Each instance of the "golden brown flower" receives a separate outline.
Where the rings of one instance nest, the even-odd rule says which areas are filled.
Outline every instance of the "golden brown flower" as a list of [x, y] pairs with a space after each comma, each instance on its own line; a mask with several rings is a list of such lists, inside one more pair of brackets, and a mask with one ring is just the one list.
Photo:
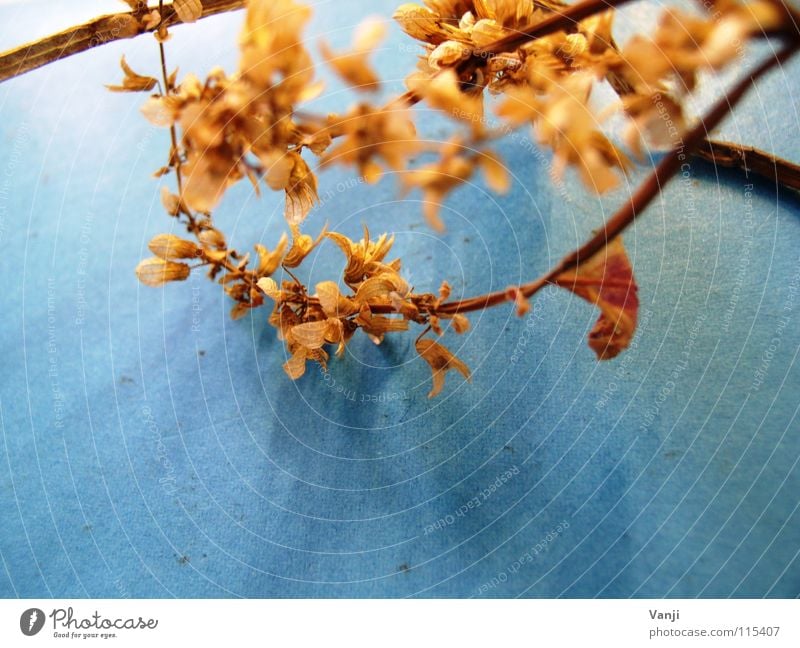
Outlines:
[[257, 267], [255, 272], [258, 277], [268, 277], [276, 271], [282, 262], [288, 244], [288, 240], [285, 232], [281, 237], [278, 244], [275, 249], [271, 251], [261, 244], [256, 244], [255, 249], [259, 259]]
[[169, 234], [160, 234], [151, 239], [148, 245], [149, 249], [157, 256], [165, 260], [170, 260], [190, 258], [194, 258], [200, 254], [200, 249], [194, 242]]
[[307, 255], [319, 244], [326, 234], [327, 226], [322, 230], [316, 239], [313, 239], [308, 235], [301, 233], [298, 225], [291, 225], [290, 228], [293, 236], [292, 245], [282, 262], [283, 267], [294, 268], [301, 264]]
[[499, 193], [504, 193], [509, 189], [510, 181], [504, 165], [497, 154], [488, 150], [472, 152], [462, 146], [458, 139], [454, 139], [442, 146], [438, 161], [410, 171], [402, 177], [405, 189], [418, 188], [423, 192], [423, 214], [431, 227], [438, 231], [444, 231], [444, 224], [439, 215], [440, 208], [445, 196], [455, 188], [470, 179], [476, 167], [482, 168], [488, 184], [491, 189]]
[[377, 273], [392, 270], [396, 272], [400, 269], [399, 259], [388, 264], [383, 262], [394, 242], [394, 237], [384, 233], [375, 241], [371, 241], [368, 226], [364, 225], [364, 238], [356, 242], [339, 233], [331, 232], [326, 234], [342, 251], [346, 255], [347, 263], [344, 272], [344, 281], [353, 288], [365, 279]]
[[200, 18], [203, 10], [201, 0], [173, 0], [172, 4], [180, 20], [185, 23], [193, 22]]
[[432, 398], [438, 395], [444, 387], [446, 372], [452, 369], [456, 370], [460, 373], [469, 381], [471, 377], [470, 371], [466, 364], [453, 355], [447, 348], [430, 339], [423, 338], [416, 341], [416, 349], [419, 354], [429, 365], [432, 371], [432, 388], [427, 397]]
[[116, 92], [130, 92], [149, 91], [153, 89], [158, 82], [155, 78], [138, 74], [132, 70], [125, 60], [124, 54], [119, 62], [124, 74], [122, 85], [106, 85], [106, 89]]
[[408, 88], [418, 96], [422, 97], [428, 104], [449, 114], [453, 117], [470, 125], [475, 132], [479, 133], [483, 128], [483, 100], [481, 95], [473, 92], [469, 93], [462, 91], [460, 81], [454, 70], [448, 69], [431, 76], [422, 72], [416, 72], [409, 76], [406, 81]]
[[378, 158], [392, 171], [400, 171], [405, 168], [406, 160], [420, 149], [413, 123], [409, 118], [408, 109], [394, 107], [384, 108], [376, 108], [366, 104], [359, 104], [346, 114], [332, 119], [329, 126], [330, 130], [340, 134], [340, 141], [321, 158], [322, 166], [337, 164], [356, 166], [360, 175], [369, 183], [376, 183], [383, 174]]

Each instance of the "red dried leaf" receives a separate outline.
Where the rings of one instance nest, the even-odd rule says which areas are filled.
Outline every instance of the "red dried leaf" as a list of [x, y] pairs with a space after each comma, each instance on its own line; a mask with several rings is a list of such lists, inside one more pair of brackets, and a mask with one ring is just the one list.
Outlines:
[[576, 269], [561, 274], [555, 280], [556, 284], [567, 289], [600, 308], [601, 314], [589, 335], [588, 343], [601, 360], [613, 358], [630, 345], [636, 329], [639, 303], [637, 286], [630, 263], [621, 238], [617, 237], [587, 260], [580, 263]]

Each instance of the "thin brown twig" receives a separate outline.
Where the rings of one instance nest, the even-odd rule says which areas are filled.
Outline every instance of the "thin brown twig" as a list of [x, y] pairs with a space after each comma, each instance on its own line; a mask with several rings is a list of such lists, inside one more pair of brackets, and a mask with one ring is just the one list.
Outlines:
[[559, 31], [567, 31], [573, 29], [579, 21], [626, 4], [633, 0], [588, 0], [564, 8], [564, 10], [555, 10], [553, 15], [515, 33], [497, 40], [484, 47], [473, 51], [473, 58], [487, 59], [496, 54], [513, 51], [527, 43]]
[[[41, 67], [45, 65], [111, 42], [135, 37], [142, 34], [153, 32], [157, 27], [146, 30], [140, 20], [140, 15], [129, 12], [120, 12], [101, 16], [38, 40], [24, 44], [0, 54], [0, 82], [4, 81]], [[202, 18], [239, 9], [245, 6], [245, 0], [204, 0]], [[165, 5], [162, 12], [162, 22], [166, 27], [182, 24], [172, 5]], [[149, 7], [146, 11], [151, 11], [155, 7]]]

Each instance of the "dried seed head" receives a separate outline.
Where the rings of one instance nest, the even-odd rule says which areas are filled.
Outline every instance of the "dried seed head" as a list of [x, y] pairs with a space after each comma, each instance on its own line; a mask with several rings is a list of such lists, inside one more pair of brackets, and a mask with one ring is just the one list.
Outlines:
[[168, 282], [185, 280], [189, 276], [191, 269], [187, 264], [170, 261], [157, 257], [151, 257], [140, 262], [136, 269], [136, 273], [137, 277], [143, 284], [154, 287], [160, 286]]

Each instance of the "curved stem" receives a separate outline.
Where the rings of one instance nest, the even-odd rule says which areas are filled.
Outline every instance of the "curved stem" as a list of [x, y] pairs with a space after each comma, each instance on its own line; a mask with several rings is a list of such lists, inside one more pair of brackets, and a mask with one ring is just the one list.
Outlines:
[[[666, 155], [628, 201], [615, 213], [593, 237], [580, 247], [565, 257], [543, 276], [531, 282], [519, 286], [519, 290], [527, 299], [547, 285], [554, 282], [559, 275], [578, 266], [580, 262], [588, 259], [629, 226], [645, 209], [660, 192], [662, 188], [678, 171], [689, 153], [703, 142], [707, 133], [716, 127], [742, 98], [753, 83], [770, 70], [788, 60], [798, 50], [798, 41], [793, 40], [782, 47], [777, 54], [772, 55], [741, 80], [721, 99], [711, 109], [705, 116], [685, 137], [682, 142]], [[448, 314], [479, 310], [508, 301], [508, 291], [504, 290], [475, 297], [443, 304], [437, 309], [437, 313]]]

